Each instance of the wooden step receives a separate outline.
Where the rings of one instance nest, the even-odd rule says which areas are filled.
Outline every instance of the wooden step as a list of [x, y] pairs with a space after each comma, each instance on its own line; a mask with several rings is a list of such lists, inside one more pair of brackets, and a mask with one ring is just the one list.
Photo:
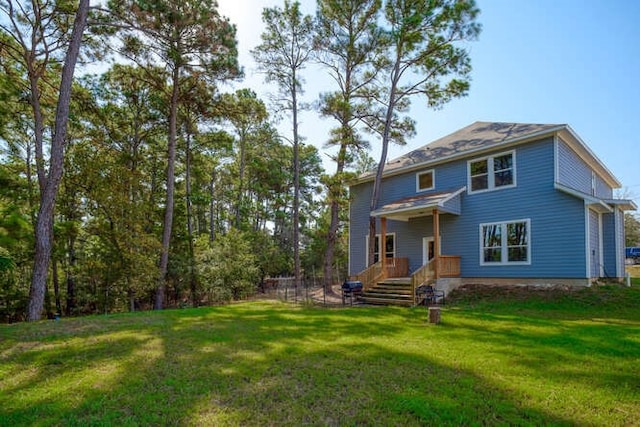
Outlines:
[[402, 277], [400, 278], [388, 278], [380, 282], [363, 292], [360, 300], [367, 304], [384, 305], [411, 306], [414, 304], [413, 291], [410, 277]]
[[383, 284], [381, 283], [392, 285], [406, 285], [410, 286], [411, 284], [412, 279], [409, 277], [402, 277], [398, 278], [388, 278], [378, 283]]
[[371, 290], [390, 291], [394, 292], [398, 291], [399, 292], [406, 291], [411, 292], [412, 290], [411, 286], [400, 286], [396, 285], [378, 284], [368, 289]]
[[411, 292], [405, 293], [407, 292], [387, 292], [381, 291], [374, 289], [363, 292], [364, 296], [376, 297], [387, 298], [411, 298]]
[[412, 288], [411, 284], [391, 283], [384, 282], [380, 282], [375, 285], [372, 287], [377, 287], [396, 288], [403, 288], [410, 289]]
[[409, 306], [413, 306], [413, 298], [384, 298], [372, 296], [364, 295], [361, 297], [361, 301], [367, 304], [380, 305], [390, 305]]

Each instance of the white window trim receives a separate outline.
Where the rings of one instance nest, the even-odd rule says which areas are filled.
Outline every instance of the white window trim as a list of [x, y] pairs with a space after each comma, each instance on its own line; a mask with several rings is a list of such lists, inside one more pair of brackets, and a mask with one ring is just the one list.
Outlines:
[[[467, 161], [467, 188], [469, 194], [474, 194], [505, 189], [516, 187], [516, 154], [515, 150], [498, 153], [483, 157], [471, 159]], [[495, 175], [493, 158], [511, 154], [512, 158], [512, 167], [513, 183], [510, 185], [495, 187]], [[472, 190], [471, 163], [487, 160], [488, 187], [486, 189], [476, 190]]]
[[[365, 256], [366, 266], [369, 266], [369, 237], [368, 233], [365, 237]], [[395, 231], [390, 233], [386, 233], [386, 236], [393, 236], [394, 245], [393, 248], [393, 258], [396, 258], [397, 248], [397, 242], [396, 235]], [[376, 239], [378, 239], [379, 248], [381, 248], [381, 234], [376, 234]], [[386, 251], [385, 254], [386, 256]]]
[[[531, 236], [531, 221], [528, 217], [527, 219], [512, 220], [487, 223], [481, 223], [479, 226], [479, 260], [481, 266], [508, 266], [531, 265], [531, 249], [532, 245]], [[484, 240], [483, 229], [484, 226], [490, 226], [499, 225], [504, 228], [507, 224], [522, 223], [522, 222], [526, 223], [527, 229], [527, 261], [507, 261], [508, 254], [507, 235], [506, 230], [502, 230], [501, 255], [501, 262], [484, 262], [484, 249], [483, 244]]]
[[[421, 171], [416, 173], [416, 192], [422, 192], [434, 190], [436, 185], [435, 184], [435, 170], [433, 169], [429, 169], [431, 170], [427, 170]], [[420, 176], [427, 173], [431, 173], [432, 177], [432, 186], [428, 188], [420, 188]]]

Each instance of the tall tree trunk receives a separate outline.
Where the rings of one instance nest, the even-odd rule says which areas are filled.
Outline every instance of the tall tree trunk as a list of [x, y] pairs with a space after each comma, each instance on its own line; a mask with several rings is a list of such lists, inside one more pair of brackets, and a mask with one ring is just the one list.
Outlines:
[[186, 202], [187, 224], [189, 251], [189, 280], [192, 303], [193, 307], [198, 307], [197, 286], [197, 280], [195, 272], [194, 236], [193, 229], [193, 220], [191, 194], [191, 151], [190, 144], [191, 134], [187, 131], [186, 140]]
[[34, 267], [30, 291], [27, 319], [31, 321], [39, 320], [42, 313], [47, 276], [52, 247], [52, 227], [55, 201], [63, 171], [64, 152], [71, 94], [74, 73], [89, 10], [89, 0], [80, 0], [62, 72], [60, 87], [55, 119], [55, 131], [52, 139], [49, 172], [41, 197], [41, 202], [36, 223], [35, 233], [36, 241], [35, 246]]
[[329, 189], [330, 205], [330, 222], [327, 237], [325, 254], [323, 267], [324, 285], [325, 292], [329, 293], [333, 293], [332, 284], [333, 286], [333, 266], [335, 255], [335, 249], [337, 238], [337, 234], [339, 226], [339, 212], [340, 194], [342, 191], [342, 179], [340, 178], [344, 170], [346, 158], [347, 146], [345, 142], [341, 142], [337, 160], [337, 165], [335, 177], [339, 178], [339, 182], [332, 182]]
[[[397, 59], [395, 64], [394, 71], [391, 78], [392, 82], [387, 108], [382, 138], [382, 148], [381, 155], [376, 174], [373, 188], [370, 206], [370, 213], [376, 210], [379, 202], [382, 184], [382, 178], [387, 156], [394, 109], [398, 101], [396, 98], [397, 86], [400, 78], [399, 59]], [[374, 262], [374, 258], [376, 234], [376, 218], [370, 215], [369, 222], [369, 246], [368, 248], [369, 258], [368, 262], [371, 266]], [[379, 249], [379, 257], [386, 256], [384, 250], [385, 242], [380, 242]]]
[[129, 302], [129, 308], [130, 312], [134, 312], [135, 310], [135, 294], [128, 279], [127, 280], [127, 294]]
[[168, 267], [169, 251], [172, 229], [174, 206], [175, 178], [175, 163], [177, 139], [177, 117], [179, 90], [179, 77], [180, 71], [178, 67], [174, 67], [172, 81], [172, 90], [169, 121], [168, 154], [167, 176], [166, 183], [167, 192], [164, 221], [161, 253], [158, 283], [155, 296], [154, 309], [159, 310], [163, 309], [165, 296], [166, 282], [166, 278]]
[[293, 219], [293, 235], [294, 257], [294, 285], [296, 290], [300, 287], [301, 281], [301, 265], [300, 261], [299, 234], [299, 202], [300, 182], [299, 147], [298, 124], [297, 93], [295, 87], [296, 75], [294, 70], [292, 81], [292, 110], [293, 132], [293, 168], [294, 174], [293, 178], [294, 182]]

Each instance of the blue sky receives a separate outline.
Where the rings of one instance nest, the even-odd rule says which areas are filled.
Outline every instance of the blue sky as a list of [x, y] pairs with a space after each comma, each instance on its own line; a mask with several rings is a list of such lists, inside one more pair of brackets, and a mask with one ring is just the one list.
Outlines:
[[[417, 135], [404, 147], [391, 147], [389, 158], [396, 157], [476, 121], [489, 121], [569, 124], [572, 128], [623, 184], [620, 191], [640, 205], [640, 73], [640, 0], [476, 0], [482, 12], [478, 20], [484, 26], [479, 39], [469, 44], [473, 67], [471, 88], [467, 97], [454, 100], [438, 111], [429, 110], [421, 98], [413, 98], [411, 115], [417, 123]], [[261, 76], [257, 74], [249, 51], [257, 45], [263, 28], [260, 15], [263, 7], [283, 4], [282, 0], [219, 0], [221, 12], [237, 25], [241, 65], [245, 68], [246, 79], [237, 87], [250, 87], [265, 98], [275, 88], [264, 85]], [[315, 144], [323, 153], [326, 131], [334, 124], [320, 119], [313, 111], [303, 114], [301, 130], [308, 143]], [[305, 99], [310, 102], [315, 100], [320, 92], [331, 90], [331, 81], [325, 74], [311, 66], [306, 71]], [[301, 0], [305, 13], [315, 13], [315, 0]], [[380, 145], [372, 140], [372, 157], [379, 159]], [[335, 168], [324, 155], [326, 169], [330, 172]], [[281, 132], [287, 132], [287, 122], [280, 124]]]

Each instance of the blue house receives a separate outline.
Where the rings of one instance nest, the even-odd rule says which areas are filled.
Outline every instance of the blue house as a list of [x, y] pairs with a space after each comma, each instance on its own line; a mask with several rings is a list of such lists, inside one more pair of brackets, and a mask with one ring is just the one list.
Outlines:
[[[518, 284], [588, 286], [592, 281], [602, 278], [620, 279], [624, 277], [624, 211], [637, 208], [632, 201], [613, 198], [613, 190], [622, 185], [568, 125], [477, 122], [387, 163], [384, 169], [380, 200], [375, 210], [369, 211], [375, 173], [366, 173], [351, 184], [349, 269], [350, 275], [362, 281], [370, 289], [392, 277], [404, 277], [409, 285], [409, 299], [414, 300], [416, 287], [429, 282], [446, 291], [463, 284]], [[368, 260], [369, 216], [376, 217], [377, 230], [374, 259]]]

